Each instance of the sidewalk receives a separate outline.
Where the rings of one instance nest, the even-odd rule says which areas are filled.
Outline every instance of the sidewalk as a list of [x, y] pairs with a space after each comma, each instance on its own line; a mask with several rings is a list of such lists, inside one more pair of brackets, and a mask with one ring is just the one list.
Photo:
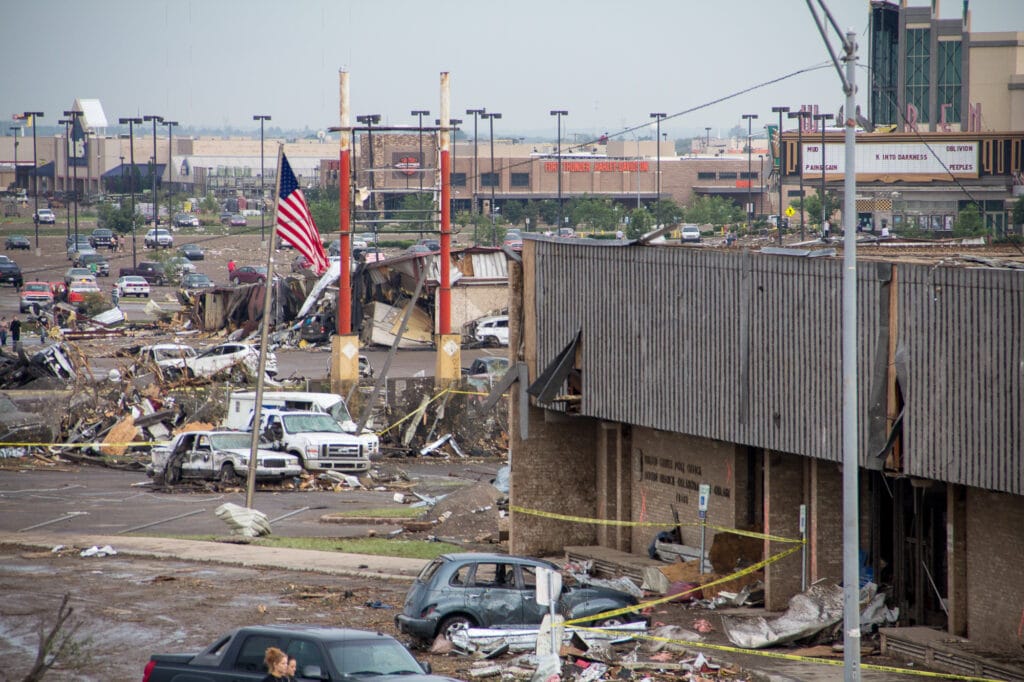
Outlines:
[[30, 533], [0, 533], [0, 544], [29, 546], [48, 550], [58, 545], [71, 545], [83, 549], [95, 546], [111, 546], [121, 555], [225, 564], [254, 568], [268, 568], [303, 571], [366, 578], [411, 582], [427, 562], [420, 559], [413, 559], [286, 548], [265, 547], [254, 545], [149, 537], [89, 534]]

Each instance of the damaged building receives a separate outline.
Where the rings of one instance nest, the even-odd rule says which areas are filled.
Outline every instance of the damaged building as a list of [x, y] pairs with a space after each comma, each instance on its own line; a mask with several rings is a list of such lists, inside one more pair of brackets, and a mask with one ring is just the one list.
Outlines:
[[[800, 538], [800, 506], [807, 508], [807, 581], [842, 580], [842, 262], [840, 258], [665, 247], [539, 238], [526, 239], [522, 263], [511, 266], [510, 345], [528, 380], [515, 385], [509, 401], [512, 469], [510, 552], [531, 554], [558, 553], [571, 546], [589, 546], [629, 555], [645, 554], [655, 534], [678, 525], [683, 545], [700, 546], [698, 496], [702, 484], [709, 487], [707, 522], [718, 527], [755, 530], [778, 537]], [[1018, 520], [1024, 512], [1024, 375], [1020, 372], [1024, 334], [1024, 275], [1019, 264], [947, 258], [941, 263], [876, 256], [858, 266], [858, 394], [861, 575], [880, 584], [900, 614], [899, 630], [915, 625], [965, 637], [980, 650], [1020, 656], [1019, 626], [1024, 588], [1024, 528]], [[801, 555], [797, 552], [764, 568], [766, 609], [780, 611], [801, 588]], [[764, 558], [786, 547], [770, 539], [762, 541]], [[647, 525], [587, 523], [552, 515]]]

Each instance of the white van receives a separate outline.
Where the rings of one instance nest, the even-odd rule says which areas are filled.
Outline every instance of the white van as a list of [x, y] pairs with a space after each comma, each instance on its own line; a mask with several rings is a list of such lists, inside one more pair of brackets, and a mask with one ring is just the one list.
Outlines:
[[[334, 418], [346, 433], [355, 434], [357, 426], [352, 417], [343, 398], [336, 394], [298, 391], [265, 391], [262, 396], [262, 410], [276, 409], [327, 413]], [[224, 424], [226, 428], [242, 430], [248, 429], [254, 409], [255, 401], [255, 391], [239, 391], [229, 394], [227, 415]], [[379, 437], [371, 429], [365, 429], [358, 436], [367, 455], [373, 456], [379, 453]]]
[[493, 345], [503, 345], [507, 346], [509, 342], [509, 338], [508, 315], [499, 315], [480, 318], [475, 322], [474, 337], [477, 341]]

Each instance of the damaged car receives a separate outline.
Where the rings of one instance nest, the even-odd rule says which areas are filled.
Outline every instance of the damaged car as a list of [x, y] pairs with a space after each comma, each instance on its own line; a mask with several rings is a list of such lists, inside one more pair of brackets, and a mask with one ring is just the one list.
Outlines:
[[[231, 431], [190, 431], [178, 435], [169, 446], [153, 448], [147, 473], [159, 483], [173, 484], [186, 479], [216, 480], [229, 485], [237, 484], [248, 476], [252, 437], [249, 432]], [[257, 449], [256, 480], [280, 480], [302, 475], [303, 470], [298, 458], [288, 453]]]
[[44, 415], [39, 415], [21, 410], [6, 394], [0, 394], [0, 440], [5, 443], [52, 443], [56, 441], [56, 424]]
[[[193, 357], [185, 359], [186, 373], [191, 377], [210, 377], [220, 372], [240, 365], [253, 374], [257, 373], [260, 354], [259, 348], [250, 344], [238, 342], [227, 342], [212, 347]], [[267, 355], [265, 368], [267, 375], [274, 377], [277, 373], [277, 355], [270, 350]]]
[[[402, 613], [396, 615], [395, 622], [400, 632], [422, 640], [432, 640], [440, 634], [449, 639], [455, 630], [472, 627], [538, 627], [549, 608], [537, 602], [538, 569], [560, 570], [555, 564], [543, 560], [500, 554], [474, 553], [453, 553], [439, 556], [423, 569], [406, 595]], [[556, 610], [568, 620], [584, 618], [594, 625], [606, 626], [647, 620], [637, 612], [603, 618], [601, 614], [638, 605], [637, 599], [629, 594], [608, 588], [588, 586], [564, 588], [559, 598]]]

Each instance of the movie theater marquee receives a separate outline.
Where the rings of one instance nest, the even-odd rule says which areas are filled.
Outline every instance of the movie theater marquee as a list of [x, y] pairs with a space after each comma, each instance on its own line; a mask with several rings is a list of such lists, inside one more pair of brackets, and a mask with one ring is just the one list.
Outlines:
[[[978, 177], [978, 153], [979, 143], [975, 141], [935, 142], [927, 144], [921, 143], [858, 143], [855, 148], [857, 177], [905, 175], [947, 177], [951, 174], [958, 177], [973, 178]], [[825, 144], [825, 176], [842, 175], [845, 171], [845, 148], [843, 144]], [[821, 144], [805, 143], [803, 147], [803, 174], [809, 176], [820, 176], [822, 159]]]

